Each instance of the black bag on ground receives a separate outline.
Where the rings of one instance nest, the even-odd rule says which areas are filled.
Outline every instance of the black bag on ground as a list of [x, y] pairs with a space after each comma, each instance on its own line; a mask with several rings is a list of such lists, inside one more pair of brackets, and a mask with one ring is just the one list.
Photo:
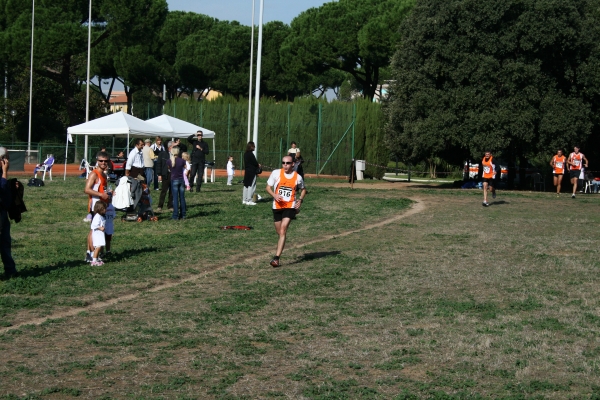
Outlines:
[[43, 181], [39, 179], [35, 178], [30, 178], [28, 183], [27, 186], [30, 186], [41, 187], [45, 185]]

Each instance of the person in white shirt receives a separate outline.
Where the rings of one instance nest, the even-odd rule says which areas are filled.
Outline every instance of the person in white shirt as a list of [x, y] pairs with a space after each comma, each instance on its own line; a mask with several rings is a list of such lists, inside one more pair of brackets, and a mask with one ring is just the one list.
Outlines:
[[233, 163], [233, 156], [229, 156], [226, 169], [227, 169], [227, 185], [232, 185], [233, 178], [235, 174], [235, 167]]
[[91, 263], [92, 266], [101, 266], [105, 263], [99, 258], [99, 254], [102, 247], [106, 244], [104, 231], [106, 221], [105, 217], [106, 211], [106, 205], [103, 201], [98, 201], [94, 206], [94, 216], [91, 224], [92, 240], [94, 249], [92, 258]]
[[134, 148], [130, 152], [126, 163], [125, 172], [125, 176], [133, 176], [131, 177], [136, 178], [140, 175], [144, 176], [144, 162], [142, 150], [144, 146], [144, 143], [142, 139], [136, 139]]
[[279, 236], [276, 253], [270, 263], [271, 266], [275, 268], [280, 266], [280, 257], [285, 245], [287, 230], [292, 219], [296, 218], [307, 192], [302, 178], [297, 172], [293, 170], [294, 164], [292, 157], [288, 155], [283, 157], [282, 164], [283, 168], [272, 171], [267, 183], [266, 191], [273, 197], [273, 208], [274, 224], [276, 231]]
[[144, 165], [144, 175], [146, 179], [146, 183], [150, 189], [151, 184], [154, 179], [154, 161], [156, 157], [151, 147], [151, 139], [147, 139], [144, 141], [145, 145], [142, 150], [142, 153]]
[[292, 158], [295, 162], [296, 153], [300, 152], [300, 149], [295, 146], [297, 146], [296, 142], [292, 141], [291, 143], [291, 147], [288, 151], [288, 155], [292, 156]]

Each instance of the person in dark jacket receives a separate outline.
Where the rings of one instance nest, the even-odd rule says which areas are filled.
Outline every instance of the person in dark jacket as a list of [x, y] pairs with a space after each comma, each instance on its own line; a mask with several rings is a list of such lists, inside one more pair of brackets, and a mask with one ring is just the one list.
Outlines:
[[187, 139], [188, 143], [190, 143], [192, 148], [190, 160], [191, 166], [191, 171], [189, 181], [192, 188], [196, 176], [197, 174], [196, 188], [196, 192], [200, 192], [205, 165], [206, 157], [209, 153], [209, 147], [207, 143], [203, 141], [203, 131], [198, 130], [195, 137], [191, 134]]
[[255, 143], [251, 140], [247, 145], [246, 151], [244, 155], [244, 167], [245, 165], [244, 179], [243, 200], [242, 204], [247, 205], [257, 205], [253, 200], [253, 196], [256, 189], [256, 185], [257, 171], [260, 166], [253, 152], [255, 149]]
[[157, 212], [161, 212], [164, 205], [165, 198], [168, 191], [168, 200], [167, 205], [170, 211], [173, 209], [173, 195], [171, 189], [171, 175], [169, 169], [168, 171], [167, 162], [170, 157], [170, 152], [173, 146], [173, 142], [169, 140], [167, 147], [167, 151], [160, 151], [157, 162], [157, 163], [161, 164], [159, 168], [161, 172], [161, 190], [158, 205]]
[[[160, 171], [161, 166], [158, 158], [154, 160], [154, 177], [155, 175], [154, 184], [154, 189], [159, 191], [159, 181], [158, 177], [160, 176], [162, 180], [161, 169]], [[158, 156], [161, 152], [166, 151], [165, 147], [162, 143], [162, 138], [159, 136], [157, 136], [154, 143], [151, 147], [155, 155]]]
[[174, 140], [173, 147], [178, 147], [179, 149], [178, 157], [181, 158], [182, 154], [183, 153], [188, 151], [187, 148], [187, 147], [184, 143], [183, 144], [179, 138], [177, 138]]
[[2, 173], [0, 180], [0, 199], [2, 203], [0, 206], [0, 254], [4, 267], [5, 272], [4, 277], [6, 279], [17, 277], [19, 275], [16, 269], [16, 265], [12, 256], [10, 228], [10, 223], [8, 215], [8, 209], [12, 203], [12, 195], [7, 178], [7, 174], [9, 166], [9, 156], [6, 148], [0, 146], [0, 161]]

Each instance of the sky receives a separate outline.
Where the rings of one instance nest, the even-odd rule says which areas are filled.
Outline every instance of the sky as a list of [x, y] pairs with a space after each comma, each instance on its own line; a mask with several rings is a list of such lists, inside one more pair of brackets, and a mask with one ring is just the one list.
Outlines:
[[[169, 10], [189, 11], [204, 14], [221, 20], [238, 21], [244, 25], [250, 26], [252, 23], [252, 0], [167, 0]], [[265, 23], [276, 20], [289, 24], [293, 19], [302, 12], [310, 8], [318, 7], [332, 0], [264, 0], [264, 13], [263, 17]], [[254, 24], [258, 24], [260, 0], [255, 0], [256, 15]]]

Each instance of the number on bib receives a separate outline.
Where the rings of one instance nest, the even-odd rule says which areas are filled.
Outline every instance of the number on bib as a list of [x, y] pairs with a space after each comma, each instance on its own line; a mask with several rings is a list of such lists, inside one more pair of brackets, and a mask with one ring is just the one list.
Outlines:
[[289, 187], [281, 186], [278, 189], [278, 195], [282, 197], [284, 201], [288, 202], [291, 200], [293, 189]]

